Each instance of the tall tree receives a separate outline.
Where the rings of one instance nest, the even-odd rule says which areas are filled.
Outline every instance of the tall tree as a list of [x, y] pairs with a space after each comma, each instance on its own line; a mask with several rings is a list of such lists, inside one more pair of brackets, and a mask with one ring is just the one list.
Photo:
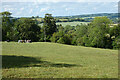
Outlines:
[[12, 19], [10, 18], [12, 13], [6, 11], [1, 13], [0, 14], [2, 17], [2, 38], [3, 42], [5, 40], [10, 40], [12, 35], [13, 35], [13, 24], [14, 24]]
[[42, 28], [44, 32], [44, 41], [47, 41], [45, 40], [49, 41], [50, 39], [50, 38], [55, 31], [56, 33], [57, 28], [56, 27], [56, 22], [54, 18], [53, 19], [52, 14], [45, 14], [44, 23], [43, 24], [43, 28]]

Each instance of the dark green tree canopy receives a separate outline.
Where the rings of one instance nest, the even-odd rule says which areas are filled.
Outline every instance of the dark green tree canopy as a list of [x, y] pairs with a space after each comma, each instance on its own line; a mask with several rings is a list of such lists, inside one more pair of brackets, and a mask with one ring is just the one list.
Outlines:
[[43, 24], [43, 28], [42, 28], [44, 32], [45, 39], [49, 40], [50, 39], [50, 35], [51, 37], [53, 33], [56, 32], [57, 28], [56, 27], [56, 22], [54, 18], [53, 19], [52, 14], [47, 14], [49, 13], [45, 14], [44, 23]]
[[10, 17], [12, 13], [11, 13], [7, 11], [0, 13], [0, 15], [2, 15], [4, 17]]
[[33, 41], [38, 41], [39, 37], [38, 39], [37, 35], [40, 34], [40, 27], [36, 24], [34, 23], [36, 22], [31, 19], [27, 18], [21, 18], [15, 22], [15, 27], [17, 31], [17, 35], [19, 35], [19, 39], [31, 39]]
[[13, 24], [14, 24], [12, 20], [10, 19], [11, 13], [6, 11], [1, 13], [0, 14], [1, 16], [2, 14], [2, 39], [4, 40], [8, 40], [12, 38], [13, 37], [9, 37], [13, 35], [12, 33], [13, 31]]

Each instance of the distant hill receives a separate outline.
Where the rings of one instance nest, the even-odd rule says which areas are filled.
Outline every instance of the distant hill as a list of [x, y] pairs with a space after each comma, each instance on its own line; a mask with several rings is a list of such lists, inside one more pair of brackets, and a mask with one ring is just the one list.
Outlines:
[[[91, 22], [94, 18], [100, 16], [98, 17], [106, 16], [111, 19], [114, 23], [118, 23], [118, 13], [100, 13], [98, 14], [88, 14], [80, 15], [66, 16], [53, 16], [56, 20], [56, 22], [72, 22], [76, 21], [83, 22]], [[32, 18], [33, 20], [37, 20], [37, 23], [40, 23], [38, 24], [43, 23], [43, 18], [41, 17], [25, 17], [28, 18]], [[13, 17], [15, 18], [11, 17], [14, 19], [20, 19], [18, 18], [17, 18]]]
[[79, 15], [67, 16], [57, 16], [55, 17], [64, 18], [78, 18], [89, 17], [93, 17], [102, 16], [106, 16], [110, 18], [118, 18], [118, 13], [100, 13], [98, 14], [89, 14]]
[[100, 17], [105, 16], [106, 16], [111, 19], [114, 23], [117, 23], [118, 21], [118, 13], [99, 13], [97, 14], [88, 14], [80, 15], [66, 16], [57, 16], [54, 18], [82, 18], [86, 20], [84, 21], [92, 21], [90, 20], [94, 19], [94, 17], [102, 16]]

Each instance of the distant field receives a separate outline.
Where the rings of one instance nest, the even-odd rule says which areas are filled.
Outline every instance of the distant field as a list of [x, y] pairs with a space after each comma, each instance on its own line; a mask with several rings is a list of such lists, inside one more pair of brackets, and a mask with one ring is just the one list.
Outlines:
[[3, 42], [2, 45], [2, 62], [3, 60], [2, 67], [2, 77], [5, 78], [117, 78], [118, 76], [118, 51], [116, 50], [104, 49], [87, 47], [77, 46], [66, 45], [62, 44], [52, 43], [42, 42], [24, 43], [11, 42], [7, 43], [8, 42]]
[[55, 24], [62, 24], [64, 26], [69, 25], [74, 26], [84, 24], [88, 24], [90, 22], [59, 22]]
[[[59, 25], [57, 24], [62, 24], [64, 26], [69, 25], [74, 26], [84, 24], [88, 24], [90, 22], [79, 22], [75, 21], [77, 22], [58, 22], [55, 24]], [[38, 24], [42, 26], [44, 24]]]

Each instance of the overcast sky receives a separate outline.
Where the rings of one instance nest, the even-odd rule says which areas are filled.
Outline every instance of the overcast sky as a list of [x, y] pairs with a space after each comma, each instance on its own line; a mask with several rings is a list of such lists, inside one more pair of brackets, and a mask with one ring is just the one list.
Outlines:
[[[0, 12], [6, 11], [10, 11], [12, 14], [12, 16], [17, 17], [23, 17], [38, 16], [43, 17], [45, 13], [50, 13], [54, 15], [52, 16], [66, 16], [77, 15], [86, 14], [103, 13], [117, 13], [118, 11], [118, 3], [117, 1], [119, 0], [114, 0], [114, 3], [113, 0], [103, 0], [99, 1], [93, 0], [92, 2], [88, 0], [87, 1], [83, 0], [75, 0], [77, 1], [69, 0], [70, 1], [66, 0], [54, 0], [56, 1], [50, 0], [52, 1], [46, 0], [33, 0], [35, 1], [31, 0], [27, 1], [27, 0], [22, 1], [16, 0], [18, 1], [12, 0], [5, 0], [3, 1], [2, 2], [2, 8]], [[64, 2], [65, 1], [67, 2]]]
[[0, 0], [0, 1], [5, 2], [119, 2], [119, 0]]

